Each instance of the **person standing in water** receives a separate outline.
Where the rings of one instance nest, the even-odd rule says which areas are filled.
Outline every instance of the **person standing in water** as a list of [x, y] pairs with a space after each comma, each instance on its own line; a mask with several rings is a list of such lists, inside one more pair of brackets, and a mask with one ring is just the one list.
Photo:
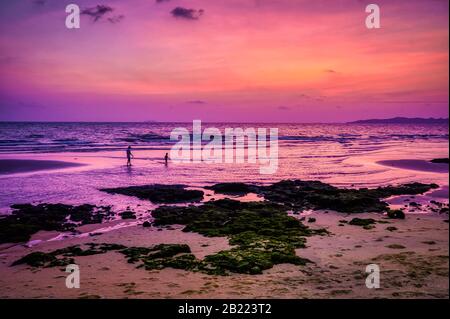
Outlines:
[[168, 163], [169, 157], [168, 153], [166, 153], [164, 158], [165, 160], [165, 164], [167, 167]]
[[131, 162], [131, 158], [135, 158], [134, 157], [131, 151], [131, 146], [128, 146], [128, 148], [126, 152], [127, 156], [127, 166], [131, 166], [132, 165]]

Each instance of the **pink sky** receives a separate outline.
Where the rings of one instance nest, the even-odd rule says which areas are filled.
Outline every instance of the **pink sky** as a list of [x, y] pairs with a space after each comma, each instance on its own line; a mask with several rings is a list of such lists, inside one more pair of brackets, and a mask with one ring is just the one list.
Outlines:
[[[448, 0], [384, 0], [380, 1], [334, 0], [166, 0], [159, 3], [155, 0], [106, 1], [74, 0], [69, 2], [57, 0], [19, 0], [0, 2], [0, 120], [77, 121], [189, 121], [196, 119], [207, 121], [279, 122], [338, 122], [369, 118], [384, 118], [397, 116], [420, 117], [448, 117]], [[92, 16], [82, 14], [80, 30], [70, 30], [65, 27], [65, 5], [69, 3], [77, 3], [82, 10], [105, 4], [113, 9], [95, 22]], [[368, 30], [365, 26], [365, 5], [376, 2], [381, 8], [381, 29]], [[171, 11], [176, 7], [205, 10], [197, 20], [172, 16]], [[108, 18], [120, 20], [113, 24]]]

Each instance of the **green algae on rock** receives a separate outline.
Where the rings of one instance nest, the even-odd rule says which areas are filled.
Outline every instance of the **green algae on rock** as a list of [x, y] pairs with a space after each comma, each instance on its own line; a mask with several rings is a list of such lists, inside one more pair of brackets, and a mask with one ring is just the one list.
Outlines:
[[145, 247], [132, 247], [121, 250], [120, 253], [124, 254], [128, 258], [128, 262], [133, 264], [139, 262], [138, 268], [143, 267], [147, 270], [162, 269], [168, 267], [178, 269], [190, 270], [194, 271], [198, 269], [201, 262], [192, 254], [189, 246], [185, 244], [160, 244], [149, 248]]
[[119, 194], [129, 196], [133, 196], [143, 200], [149, 200], [154, 203], [174, 203], [197, 202], [201, 201], [203, 198], [204, 192], [199, 190], [187, 190], [185, 185], [167, 185], [153, 184], [151, 185], [135, 186], [114, 188], [102, 189], [100, 190], [112, 194]]
[[24, 264], [37, 268], [42, 267], [46, 268], [64, 266], [75, 263], [73, 257], [80, 256], [88, 256], [107, 253], [105, 252], [116, 250], [122, 250], [126, 248], [126, 246], [115, 244], [110, 244], [104, 243], [100, 244], [94, 243], [87, 243], [88, 249], [82, 249], [79, 245], [71, 246], [53, 251], [48, 253], [40, 252], [34, 252], [27, 255], [12, 263], [13, 266]]
[[401, 210], [388, 210], [387, 215], [389, 218], [394, 219], [405, 219], [405, 213]]
[[209, 189], [214, 191], [214, 192], [218, 194], [233, 195], [245, 195], [249, 193], [256, 192], [260, 189], [259, 188], [258, 186], [251, 185], [243, 183], [235, 182], [231, 182], [233, 183], [219, 183], [212, 186], [208, 186], [204, 189]]
[[359, 189], [352, 189], [338, 188], [328, 184], [317, 181], [284, 180], [268, 186], [260, 186], [248, 184], [241, 184], [235, 186], [232, 184], [218, 184], [208, 187], [211, 189], [232, 189], [237, 186], [240, 189], [245, 189], [245, 185], [247, 185], [247, 189], [264, 196], [265, 199], [276, 203], [282, 203], [297, 211], [308, 209], [321, 210], [334, 210], [338, 212], [352, 213], [375, 212], [387, 212], [389, 205], [381, 199], [396, 195], [413, 195], [422, 194], [432, 189], [440, 187], [435, 184], [412, 183], [396, 186], [379, 187], [374, 189], [363, 188]]
[[130, 211], [126, 211], [119, 213], [119, 216], [123, 219], [136, 219], [136, 216], [134, 212]]
[[26, 264], [34, 268], [43, 267], [47, 268], [51, 267], [64, 266], [75, 263], [73, 258], [59, 258], [55, 255], [51, 253], [34, 252], [27, 255], [12, 263], [12, 266], [20, 265], [22, 264]]
[[349, 223], [349, 225], [360, 226], [361, 226], [365, 229], [369, 230], [375, 227], [374, 225], [377, 221], [373, 219], [369, 218], [370, 219], [353, 218]]
[[302, 224], [298, 219], [287, 215], [287, 206], [268, 202], [242, 202], [226, 199], [206, 203], [200, 206], [177, 207], [169, 206], [163, 206], [156, 209], [152, 212], [156, 225], [180, 224], [185, 225], [184, 232], [195, 232], [209, 237], [228, 236], [230, 244], [238, 246], [206, 257], [202, 262], [195, 265], [196, 270], [212, 274], [225, 275], [231, 273], [261, 274], [262, 270], [272, 268], [275, 264], [288, 263], [299, 265], [304, 265], [308, 260], [301, 258], [296, 255], [295, 249], [305, 247], [306, 237], [314, 235], [324, 235], [329, 233], [323, 229], [314, 230]]
[[86, 204], [85, 205], [75, 206], [60, 204], [40, 204], [38, 205], [24, 204], [10, 206], [13, 210], [11, 214], [0, 218], [0, 243], [15, 243], [28, 241], [32, 235], [41, 230], [50, 231], [73, 231], [77, 226], [82, 225], [100, 223], [114, 215], [111, 211], [109, 206], [98, 207]]
[[152, 215], [155, 219], [154, 223], [156, 226], [163, 225], [181, 224], [186, 226], [182, 231], [189, 232], [196, 232], [208, 237], [227, 236], [231, 236], [231, 242], [233, 241], [233, 237], [244, 232], [252, 232], [259, 236], [287, 241], [292, 243], [303, 242], [303, 240], [298, 240], [303, 236], [309, 236], [323, 231], [318, 231], [310, 229], [295, 218], [287, 215], [287, 206], [269, 202], [244, 202], [228, 199], [216, 200], [199, 206], [178, 207], [172, 206], [162, 206], [153, 210]]

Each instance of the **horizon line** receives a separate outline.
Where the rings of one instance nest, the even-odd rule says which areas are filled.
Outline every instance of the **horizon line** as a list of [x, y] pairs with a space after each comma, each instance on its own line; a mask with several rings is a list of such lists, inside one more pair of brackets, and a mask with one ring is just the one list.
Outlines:
[[[424, 120], [449, 120], [449, 117], [392, 117], [390, 118], [373, 118], [336, 122], [292, 122], [256, 121], [207, 121], [199, 120], [203, 123], [245, 124], [259, 124], [263, 123], [268, 124], [274, 123], [272, 124], [349, 124], [361, 121], [382, 120], [387, 120], [398, 119], [398, 118], [415, 120], [419, 119]], [[112, 123], [155, 124], [179, 123], [182, 124], [191, 123], [197, 119], [188, 121], [151, 121], [153, 120], [145, 121], [103, 121], [81, 120], [48, 121], [36, 120], [0, 120], [0, 123]]]

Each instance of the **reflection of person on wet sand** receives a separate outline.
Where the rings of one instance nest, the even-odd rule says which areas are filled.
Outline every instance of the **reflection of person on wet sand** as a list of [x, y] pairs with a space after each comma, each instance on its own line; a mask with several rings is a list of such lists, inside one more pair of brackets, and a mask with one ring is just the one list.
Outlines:
[[131, 166], [132, 165], [131, 162], [131, 158], [135, 158], [134, 157], [131, 151], [131, 146], [128, 146], [128, 148], [126, 152], [127, 156], [127, 166]]
[[168, 163], [169, 157], [168, 153], [166, 153], [164, 158], [165, 160], [165, 164], [167, 167]]

